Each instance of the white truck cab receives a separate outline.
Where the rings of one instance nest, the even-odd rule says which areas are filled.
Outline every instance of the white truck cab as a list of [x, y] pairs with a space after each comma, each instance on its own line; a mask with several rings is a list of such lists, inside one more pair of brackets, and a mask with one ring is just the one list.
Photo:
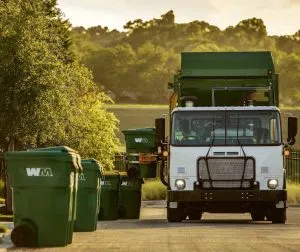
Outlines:
[[170, 222], [179, 222], [188, 218], [192, 220], [200, 220], [203, 212], [224, 213], [250, 213], [254, 221], [261, 221], [266, 219], [275, 223], [286, 223], [286, 203], [287, 197], [285, 171], [285, 151], [288, 145], [294, 144], [297, 131], [297, 117], [288, 117], [288, 138], [285, 144], [282, 137], [281, 117], [279, 108], [278, 81], [278, 76], [275, 72], [271, 52], [205, 52], [203, 53], [182, 53], [181, 69], [169, 87], [174, 90], [170, 100], [170, 134], [169, 141], [164, 141], [164, 121], [158, 119], [156, 126], [163, 151], [162, 160], [167, 162], [167, 182], [161, 168], [161, 180], [168, 187], [167, 194], [167, 217]]

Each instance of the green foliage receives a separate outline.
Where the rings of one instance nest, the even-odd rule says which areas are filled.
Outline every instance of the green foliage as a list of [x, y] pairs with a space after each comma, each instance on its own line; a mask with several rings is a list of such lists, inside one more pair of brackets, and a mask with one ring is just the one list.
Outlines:
[[118, 102], [161, 103], [167, 104], [169, 94], [166, 88], [167, 82], [172, 81], [171, 77], [179, 68], [179, 53], [183, 51], [256, 51], [267, 50], [272, 51], [276, 65], [276, 69], [280, 76], [280, 100], [282, 105], [295, 106], [300, 102], [299, 84], [300, 80], [300, 30], [290, 36], [268, 36], [265, 24], [262, 19], [254, 18], [243, 20], [235, 26], [231, 26], [222, 31], [217, 27], [198, 20], [184, 24], [175, 23], [175, 14], [171, 10], [157, 18], [145, 21], [141, 19], [129, 21], [124, 25], [125, 32], [111, 31], [106, 27], [97, 26], [86, 29], [82, 27], [74, 28], [72, 33], [75, 37], [74, 49], [76, 54], [80, 56], [81, 60], [92, 70], [95, 82], [106, 91]]
[[287, 184], [288, 198], [288, 202], [291, 203], [300, 203], [300, 185], [298, 184], [289, 183]]
[[145, 181], [145, 183], [142, 188], [142, 200], [165, 200], [166, 198], [167, 188], [157, 179], [149, 179]]
[[117, 120], [111, 113], [107, 112], [103, 105], [112, 102], [110, 98], [100, 91], [94, 83], [91, 73], [88, 69], [79, 64], [73, 52], [72, 38], [70, 34], [70, 24], [63, 20], [61, 12], [56, 6], [56, 0], [29, 0], [25, 1], [12, 0], [0, 2], [0, 99], [0, 148], [6, 151], [8, 143], [15, 142], [15, 149], [20, 149], [56, 145], [67, 145], [79, 151], [83, 158], [93, 157], [99, 159], [105, 167], [112, 167], [113, 152], [117, 149], [118, 143], [114, 133], [116, 129]]
[[8, 230], [7, 226], [1, 225], [0, 226], [0, 233], [6, 233]]

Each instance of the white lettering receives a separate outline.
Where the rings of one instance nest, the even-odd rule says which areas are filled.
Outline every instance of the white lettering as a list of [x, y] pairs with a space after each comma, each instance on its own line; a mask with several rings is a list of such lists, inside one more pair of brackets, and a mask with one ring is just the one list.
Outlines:
[[79, 179], [81, 181], [85, 181], [85, 179], [84, 174], [79, 174], [78, 180]]
[[26, 170], [27, 176], [44, 177], [52, 177], [53, 175], [51, 168], [26, 168]]
[[148, 143], [148, 139], [146, 138], [135, 138], [135, 142], [138, 143]]
[[103, 186], [111, 186], [111, 181], [102, 181], [99, 183]]
[[40, 168], [26, 168], [27, 176], [39, 176], [40, 172]]

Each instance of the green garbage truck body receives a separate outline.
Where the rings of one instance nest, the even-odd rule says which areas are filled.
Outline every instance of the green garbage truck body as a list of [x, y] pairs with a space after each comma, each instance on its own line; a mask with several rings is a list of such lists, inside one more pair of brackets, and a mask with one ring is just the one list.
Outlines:
[[[232, 213], [240, 213], [249, 212], [254, 221], [269, 220], [275, 223], [284, 223], [286, 219], [286, 201], [287, 197], [284, 164], [284, 144], [282, 138], [281, 117], [279, 108], [278, 77], [275, 71], [271, 53], [267, 52], [201, 52], [191, 53], [187, 52], [181, 54], [181, 68], [178, 74], [174, 76], [174, 82], [168, 85], [174, 91], [170, 99], [170, 134], [169, 141], [163, 144], [164, 153], [163, 158], [167, 155], [167, 167], [168, 181], [162, 181], [168, 186], [167, 197], [167, 214], [169, 222], [179, 222], [187, 218], [194, 220], [200, 220], [203, 212]], [[293, 144], [296, 133], [297, 119], [292, 116], [289, 120], [288, 144]]]

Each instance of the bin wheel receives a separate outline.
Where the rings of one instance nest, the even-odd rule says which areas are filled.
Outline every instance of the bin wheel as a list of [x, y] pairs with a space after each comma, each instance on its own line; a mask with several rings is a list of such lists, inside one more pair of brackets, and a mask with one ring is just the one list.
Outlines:
[[18, 247], [32, 247], [36, 246], [37, 242], [37, 235], [35, 227], [30, 223], [24, 222], [14, 228], [11, 234], [11, 239], [14, 244]]
[[123, 219], [126, 218], [126, 211], [124, 207], [123, 206], [119, 206], [118, 211], [118, 217], [119, 219]]
[[281, 208], [283, 209], [279, 208], [281, 209], [276, 209], [272, 210], [271, 217], [272, 218], [270, 218], [273, 224], [284, 224], [286, 221], [286, 208]]

